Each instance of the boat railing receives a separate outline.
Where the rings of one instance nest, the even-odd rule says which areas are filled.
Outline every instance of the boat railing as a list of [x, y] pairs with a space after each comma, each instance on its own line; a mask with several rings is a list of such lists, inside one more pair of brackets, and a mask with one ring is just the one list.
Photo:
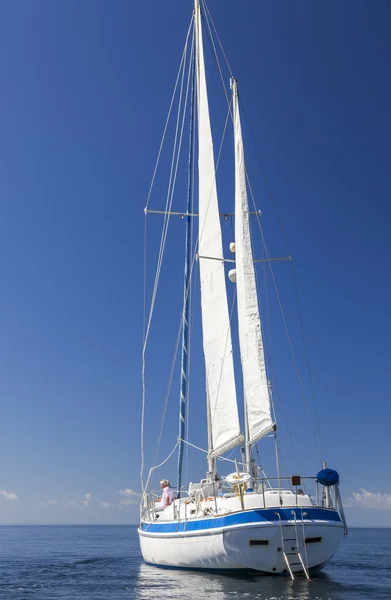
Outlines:
[[[254, 491], [263, 495], [263, 505], [267, 507], [266, 494], [275, 494], [280, 496], [279, 503], [283, 505], [282, 493], [291, 492], [294, 496], [293, 504], [297, 507], [303, 505], [299, 500], [300, 496], [307, 496], [311, 501], [313, 506], [327, 508], [336, 508], [340, 506], [338, 485], [330, 486], [326, 486], [322, 484], [313, 476], [286, 476], [284, 477], [261, 477], [253, 479], [253, 488], [244, 490], [246, 492]], [[224, 483], [223, 488], [226, 497], [238, 493], [238, 486], [234, 486]]]
[[[181, 488], [180, 493], [181, 502], [178, 501], [178, 490], [173, 489], [176, 502], [173, 503], [173, 518], [187, 521], [207, 508], [209, 512], [219, 513], [215, 498], [222, 497], [228, 498], [237, 496], [245, 499], [249, 493], [254, 492], [263, 496], [263, 508], [271, 507], [270, 495], [274, 494], [277, 496], [275, 505], [287, 506], [287, 493], [293, 496], [291, 506], [302, 507], [306, 505], [302, 500], [303, 496], [311, 502], [312, 506], [333, 509], [339, 509], [341, 504], [338, 485], [326, 486], [320, 483], [316, 477], [306, 476], [297, 476], [285, 477], [263, 477], [254, 479], [252, 488], [229, 485], [224, 479], [220, 481], [218, 493], [212, 496], [205, 496], [202, 489], [190, 491], [186, 488]], [[160, 497], [162, 492], [152, 490], [142, 498], [141, 517], [150, 520], [159, 519], [161, 511], [155, 506]], [[214, 500], [214, 507], [210, 505], [206, 506], [206, 501]]]
[[[278, 493], [289, 490], [295, 495], [295, 505], [299, 506], [298, 497], [304, 495], [310, 498], [314, 506], [328, 508], [337, 508], [339, 503], [338, 490], [338, 485], [328, 486], [322, 484], [313, 476], [289, 476], [284, 477], [268, 477], [256, 478], [254, 481], [254, 489], [263, 494], [265, 506], [265, 493]], [[277, 482], [278, 487], [273, 486], [271, 482]], [[281, 486], [285, 481], [288, 485]]]

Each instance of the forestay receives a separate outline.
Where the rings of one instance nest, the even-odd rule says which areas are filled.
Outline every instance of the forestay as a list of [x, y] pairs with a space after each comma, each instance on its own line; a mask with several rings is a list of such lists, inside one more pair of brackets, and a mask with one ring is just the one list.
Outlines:
[[244, 394], [248, 428], [248, 444], [254, 444], [273, 429], [273, 424], [271, 413], [260, 319], [249, 223], [249, 213], [243, 143], [239, 110], [237, 81], [232, 79], [234, 122], [235, 165], [235, 229], [236, 275], [239, 338], [243, 378]]
[[234, 447], [242, 441], [238, 415], [233, 363], [231, 333], [226, 288], [220, 220], [216, 187], [214, 155], [209, 113], [204, 61], [202, 33], [199, 2], [196, 0], [195, 5], [197, 93], [198, 106], [199, 196], [199, 245], [203, 344], [205, 360], [207, 393], [209, 405], [209, 454], [213, 459]]

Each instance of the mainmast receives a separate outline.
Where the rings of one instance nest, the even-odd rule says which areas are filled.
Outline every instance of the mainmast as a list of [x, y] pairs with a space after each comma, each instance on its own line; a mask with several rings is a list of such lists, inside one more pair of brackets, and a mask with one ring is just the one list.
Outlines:
[[194, 145], [193, 126], [194, 118], [195, 64], [195, 52], [193, 47], [190, 66], [191, 71], [192, 83], [190, 101], [190, 118], [188, 172], [188, 180], [186, 210], [185, 249], [184, 284], [184, 297], [182, 323], [181, 375], [180, 392], [179, 438], [177, 488], [179, 498], [181, 493], [184, 441], [186, 433], [186, 412], [188, 400], [188, 380], [189, 372], [188, 368], [189, 338], [190, 302], [191, 247], [191, 210], [193, 186], [193, 155]]

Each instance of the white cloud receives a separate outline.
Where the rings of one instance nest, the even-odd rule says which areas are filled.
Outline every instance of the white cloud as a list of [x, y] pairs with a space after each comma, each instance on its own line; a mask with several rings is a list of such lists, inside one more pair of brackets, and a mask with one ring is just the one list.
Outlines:
[[72, 501], [68, 502], [68, 506], [75, 508], [90, 507], [93, 503], [94, 505], [98, 504], [102, 508], [109, 508], [113, 505], [110, 502], [102, 501], [93, 496], [91, 493], [86, 493], [82, 500]]
[[18, 498], [17, 494], [11, 492], [3, 491], [5, 490], [0, 490], [0, 495], [7, 499], [8, 500], [17, 500]]
[[93, 498], [93, 497], [90, 493], [86, 493], [83, 498], [84, 499], [75, 501], [73, 500], [67, 503], [67, 505], [72, 507], [74, 508], [89, 507]]
[[123, 489], [119, 492], [121, 496], [130, 497], [135, 497], [139, 498], [141, 494], [138, 493], [128, 488], [124, 489]]
[[347, 500], [346, 505], [348, 507], [360, 507], [364, 508], [385, 509], [391, 509], [391, 494], [385, 494], [378, 492], [377, 493], [371, 492], [363, 488], [360, 488], [359, 491], [352, 493], [352, 497]]
[[[64, 502], [60, 502], [56, 500], [47, 500], [40, 502], [40, 506], [44, 508], [48, 508], [52, 506], [59, 505], [76, 509], [82, 510], [99, 506], [104, 509], [107, 509], [113, 506], [112, 502], [100, 500], [100, 499], [90, 493], [85, 493], [81, 499]], [[138, 504], [141, 494], [137, 493], [130, 489], [126, 488], [117, 492], [121, 495], [120, 501], [120, 505], [127, 506], [127, 505]]]
[[58, 501], [56, 500], [50, 500], [47, 502], [40, 502], [40, 506], [45, 508], [49, 508], [47, 507], [58, 505]]
[[124, 506], [126, 506], [134, 504], [138, 504], [138, 500], [135, 498], [123, 498], [121, 499], [120, 500], [120, 504]]
[[91, 494], [89, 493], [88, 493], [84, 495], [84, 498], [80, 503], [85, 506], [89, 506], [91, 503], [92, 498], [93, 498]]
[[138, 504], [141, 494], [138, 493], [128, 488], [126, 488], [119, 491], [119, 492], [122, 497], [120, 500], [120, 504], [124, 506], [128, 506], [134, 504]]

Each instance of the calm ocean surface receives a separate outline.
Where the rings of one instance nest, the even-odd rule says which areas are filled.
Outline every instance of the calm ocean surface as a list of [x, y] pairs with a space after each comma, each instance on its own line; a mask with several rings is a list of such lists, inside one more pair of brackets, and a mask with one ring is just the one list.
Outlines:
[[33, 598], [37, 600], [72, 599], [76, 600], [125, 599], [181, 599], [236, 600], [240, 598], [270, 600], [359, 600], [367, 599], [391, 600], [391, 529], [351, 529], [340, 550], [324, 571], [308, 582], [301, 578], [292, 583], [288, 577], [259, 576], [251, 577], [232, 577], [192, 572], [164, 570], [144, 565], [140, 554], [136, 526], [63, 526], [2, 526], [0, 530], [0, 598], [5, 600]]

